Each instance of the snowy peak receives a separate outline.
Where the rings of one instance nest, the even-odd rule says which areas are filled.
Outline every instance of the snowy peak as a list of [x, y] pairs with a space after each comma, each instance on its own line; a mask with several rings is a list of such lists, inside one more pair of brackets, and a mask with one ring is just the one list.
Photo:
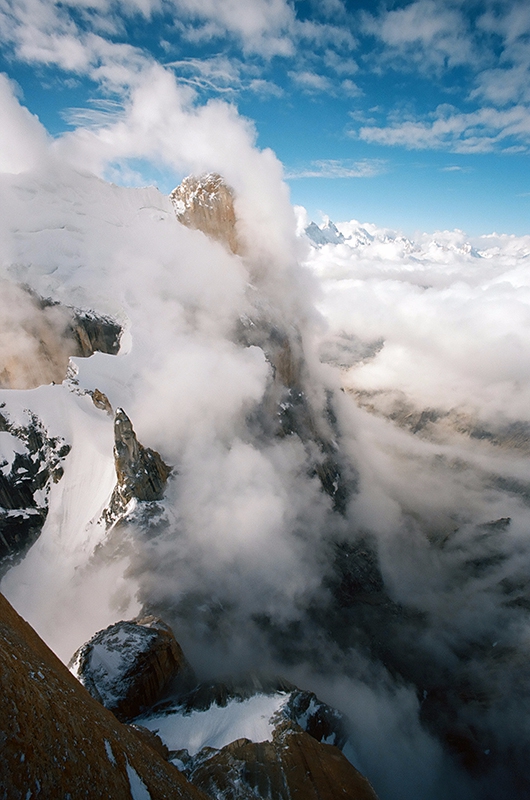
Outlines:
[[361, 251], [363, 256], [391, 259], [401, 258], [409, 256], [418, 260], [428, 259], [434, 261], [444, 259], [450, 254], [475, 258], [487, 255], [474, 247], [462, 231], [438, 231], [432, 234], [421, 234], [418, 240], [412, 240], [398, 231], [379, 227], [369, 223], [362, 224], [355, 220], [335, 224], [327, 217], [321, 227], [312, 221], [303, 231], [314, 247], [321, 248], [327, 245], [336, 245], [345, 244], [351, 249]]
[[228, 247], [234, 253], [239, 253], [241, 248], [237, 238], [233, 191], [218, 173], [209, 173], [198, 177], [194, 176], [187, 176], [179, 186], [175, 188], [170, 195], [178, 220], [183, 224], [192, 229], [197, 229]]
[[326, 244], [339, 244], [344, 242], [344, 237], [339, 231], [335, 225], [330, 219], [323, 226], [319, 227], [315, 222], [311, 222], [305, 229], [305, 232], [312, 242], [318, 246], [322, 246]]

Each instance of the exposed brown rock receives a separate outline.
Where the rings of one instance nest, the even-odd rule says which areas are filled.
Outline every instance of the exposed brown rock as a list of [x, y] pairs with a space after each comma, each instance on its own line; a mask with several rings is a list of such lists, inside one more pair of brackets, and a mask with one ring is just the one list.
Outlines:
[[152, 800], [206, 800], [206, 795], [191, 785], [177, 769], [166, 762], [133, 731], [121, 723], [92, 697], [50, 650], [29, 625], [17, 614], [4, 597], [0, 595], [0, 739], [0, 799], [5, 800], [21, 800], [28, 797], [84, 799], [121, 800], [137, 796], [144, 786]]
[[221, 797], [225, 800], [255, 800], [256, 796], [264, 800], [335, 800], [339, 797], [344, 800], [377, 800], [375, 793], [368, 781], [354, 768], [337, 747], [320, 743], [292, 723], [286, 723], [277, 729], [271, 742], [254, 743], [246, 739], [236, 740], [198, 764], [189, 775], [191, 781], [211, 796]]
[[114, 355], [119, 351], [121, 330], [120, 325], [110, 318], [73, 308], [41, 297], [27, 287], [18, 285], [3, 279], [0, 284], [2, 304], [0, 318], [0, 388], [17, 389], [29, 389], [51, 383], [61, 383], [66, 377], [70, 356], [87, 357], [98, 351]]
[[113, 410], [111, 405], [106, 395], [97, 388], [91, 392], [92, 399], [94, 404], [98, 409], [103, 410], [109, 415], [113, 415]]
[[130, 723], [126, 726], [131, 730], [160, 755], [166, 762], [169, 758], [169, 750], [158, 735], [144, 726], [134, 723]]
[[192, 229], [197, 229], [228, 247], [233, 253], [241, 254], [241, 246], [237, 236], [233, 193], [231, 189], [217, 173], [211, 173], [201, 176], [188, 176], [182, 182], [170, 195], [178, 220], [183, 224]]
[[164, 689], [171, 683], [187, 687], [194, 674], [170, 628], [157, 618], [149, 616], [132, 621], [121, 621], [98, 633], [75, 653], [70, 662], [70, 668], [93, 697], [123, 720], [135, 717], [153, 705], [160, 697]]

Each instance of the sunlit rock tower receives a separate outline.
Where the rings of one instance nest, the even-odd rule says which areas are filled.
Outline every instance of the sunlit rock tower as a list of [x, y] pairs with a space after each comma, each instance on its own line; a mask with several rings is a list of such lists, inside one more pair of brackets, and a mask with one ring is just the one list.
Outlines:
[[[340, 457], [336, 441], [338, 437], [330, 393], [324, 413], [313, 408], [308, 390], [311, 378], [304, 351], [303, 336], [296, 320], [285, 320], [277, 313], [273, 303], [263, 301], [257, 290], [258, 300], [253, 300], [254, 314], [240, 319], [234, 337], [239, 345], [256, 346], [262, 349], [271, 367], [271, 377], [261, 404], [248, 421], [258, 438], [298, 436], [310, 456], [310, 473], [317, 475], [325, 492], [330, 496], [335, 510], [344, 512], [348, 498], [355, 485], [355, 475], [351, 465], [346, 465]], [[223, 244], [230, 251], [247, 261], [249, 257], [239, 234], [233, 192], [220, 175], [210, 173], [199, 177], [188, 176], [170, 195], [178, 220], [189, 228], [199, 230]], [[252, 263], [248, 270], [252, 275]]]

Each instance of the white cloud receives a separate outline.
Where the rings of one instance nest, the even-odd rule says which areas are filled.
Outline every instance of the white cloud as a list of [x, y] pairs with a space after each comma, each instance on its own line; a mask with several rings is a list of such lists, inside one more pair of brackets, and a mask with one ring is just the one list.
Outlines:
[[362, 14], [363, 27], [365, 31], [381, 40], [387, 49], [382, 56], [383, 62], [397, 58], [405, 58], [412, 63], [439, 68], [477, 62], [478, 55], [465, 18], [459, 9], [446, 3], [437, 3], [432, 0], [417, 0], [401, 8], [382, 12], [378, 15]]
[[137, 82], [124, 101], [124, 112], [99, 127], [83, 127], [62, 136], [54, 143], [57, 154], [79, 167], [103, 176], [116, 163], [123, 163], [128, 159], [147, 159], [163, 168], [171, 170], [175, 176], [190, 172], [219, 171], [236, 190], [242, 205], [242, 225], [251, 228], [255, 254], [262, 253], [265, 260], [273, 258], [277, 263], [290, 264], [295, 258], [294, 226], [288, 221], [293, 219], [288, 200], [287, 188], [282, 185], [282, 166], [270, 150], [260, 151], [254, 147], [255, 132], [250, 122], [239, 116], [234, 106], [213, 100], [201, 107], [195, 107], [188, 88], [179, 86], [173, 74], [158, 65], [153, 65], [138, 75]]
[[512, 67], [491, 69], [481, 72], [476, 79], [476, 88], [470, 92], [471, 99], [480, 98], [501, 106], [515, 102], [530, 102], [530, 64], [525, 64]]
[[386, 162], [380, 159], [367, 159], [356, 161], [346, 159], [340, 160], [328, 159], [326, 160], [318, 160], [312, 161], [308, 167], [287, 170], [286, 175], [286, 179], [313, 178], [367, 178], [382, 174], [386, 168]]
[[37, 166], [49, 157], [49, 140], [45, 130], [36, 117], [25, 108], [21, 106], [15, 96], [16, 87], [5, 75], [0, 73], [0, 106], [2, 118], [2, 124], [0, 128], [0, 172], [17, 173], [25, 171]]
[[294, 51], [290, 33], [295, 17], [292, 7], [284, 0], [213, 0], [176, 0], [175, 5], [178, 11], [185, 11], [193, 18], [217, 24], [222, 31], [231, 33], [240, 38], [244, 51], [249, 53], [256, 52], [269, 57], [276, 55], [291, 55]]
[[351, 97], [358, 97], [363, 95], [364, 93], [360, 87], [355, 83], [349, 79], [346, 79], [341, 82], [340, 87], [343, 92], [347, 95]]
[[429, 120], [408, 120], [393, 123], [386, 127], [368, 126], [361, 127], [358, 134], [361, 139], [368, 142], [392, 146], [401, 146], [411, 149], [447, 149], [453, 152], [467, 153], [490, 152], [496, 150], [506, 150], [512, 146], [509, 138], [513, 137], [526, 147], [530, 144], [530, 110], [522, 105], [503, 110], [486, 107], [473, 112], [461, 113], [450, 107], [440, 106]]
[[353, 75], [359, 71], [359, 67], [356, 61], [352, 58], [336, 52], [335, 50], [327, 49], [324, 55], [324, 63], [338, 75]]
[[290, 71], [289, 75], [295, 84], [296, 84], [304, 90], [311, 93], [314, 92], [327, 92], [331, 91], [333, 87], [332, 83], [328, 77], [316, 73], [308, 70], [304, 70], [302, 71]]

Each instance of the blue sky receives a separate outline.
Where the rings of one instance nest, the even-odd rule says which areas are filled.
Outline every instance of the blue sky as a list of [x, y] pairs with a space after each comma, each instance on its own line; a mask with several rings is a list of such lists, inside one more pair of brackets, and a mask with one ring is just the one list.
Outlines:
[[[483, 0], [422, 0], [372, 3], [337, 0], [75, 0], [0, 0], [1, 71], [17, 83], [21, 101], [58, 140], [74, 130], [78, 141], [98, 138], [100, 164], [102, 142], [114, 140], [105, 157], [105, 176], [126, 184], [154, 183], [167, 192], [182, 176], [176, 160], [149, 146], [147, 132], [132, 134], [131, 119], [154, 113], [151, 106], [158, 96], [160, 120], [170, 96], [156, 89], [169, 75], [190, 115], [210, 104], [228, 103], [253, 124], [258, 148], [272, 148], [283, 164], [293, 203], [304, 205], [317, 221], [323, 212], [336, 220], [356, 218], [405, 231], [461, 228], [471, 235], [495, 231], [519, 234], [530, 233], [530, 3]], [[144, 105], [136, 98], [142, 86]]]

